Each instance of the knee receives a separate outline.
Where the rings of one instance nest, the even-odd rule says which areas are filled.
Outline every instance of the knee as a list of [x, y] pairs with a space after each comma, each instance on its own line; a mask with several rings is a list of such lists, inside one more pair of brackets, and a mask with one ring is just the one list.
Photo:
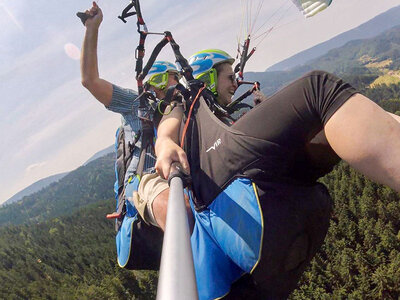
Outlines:
[[328, 72], [321, 70], [313, 70], [304, 75], [304, 77], [318, 77], [323, 78], [335, 76], [333, 77], [337, 77], [332, 74]]
[[[327, 87], [330, 82], [337, 82], [339, 78], [332, 74], [325, 71], [319, 70], [314, 70], [307, 73], [300, 77], [298, 82], [302, 89], [308, 90], [307, 94], [313, 98], [324, 94], [323, 89]], [[317, 99], [312, 100], [317, 102]]]

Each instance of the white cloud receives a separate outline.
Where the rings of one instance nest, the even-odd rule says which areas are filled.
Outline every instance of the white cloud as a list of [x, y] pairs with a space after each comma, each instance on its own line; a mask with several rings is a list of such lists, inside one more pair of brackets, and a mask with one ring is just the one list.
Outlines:
[[79, 132], [85, 132], [101, 120], [107, 112], [94, 98], [88, 100], [78, 79], [75, 79], [60, 86], [49, 93], [47, 97], [41, 100], [39, 105], [33, 107], [27, 111], [23, 120], [20, 124], [21, 127], [25, 127], [25, 136], [24, 141], [19, 150], [13, 156], [16, 160], [31, 154], [39, 155], [44, 147], [48, 151], [56, 151], [75, 136], [79, 136]]
[[23, 75], [27, 70], [34, 74], [38, 66], [37, 63], [40, 62], [47, 62], [58, 52], [62, 51], [65, 43], [67, 42], [64, 34], [60, 35], [60, 34], [51, 37], [43, 43], [32, 49], [31, 47], [21, 54], [16, 61], [14, 61], [12, 65], [10, 65], [8, 69], [4, 69], [0, 70], [0, 75], [9, 76], [16, 73], [23, 78]]
[[[111, 145], [114, 141], [115, 131], [119, 123], [120, 118], [115, 114], [107, 114], [107, 117], [92, 127], [86, 132], [76, 135], [74, 140], [67, 143], [62, 144], [62, 148], [55, 152], [47, 153], [46, 161], [32, 164], [25, 168], [23, 172], [19, 172], [9, 180], [7, 177], [1, 176], [1, 186], [3, 187], [0, 194], [0, 203], [6, 200], [19, 191], [33, 183], [43, 178], [56, 174], [75, 169], [81, 165], [91, 157], [94, 153]], [[6, 173], [11, 173], [12, 169], [5, 169], [11, 171]]]
[[39, 163], [35, 163], [28, 166], [25, 171], [26, 173], [30, 173], [36, 169], [40, 168], [41, 167], [46, 165], [46, 162], [41, 162]]

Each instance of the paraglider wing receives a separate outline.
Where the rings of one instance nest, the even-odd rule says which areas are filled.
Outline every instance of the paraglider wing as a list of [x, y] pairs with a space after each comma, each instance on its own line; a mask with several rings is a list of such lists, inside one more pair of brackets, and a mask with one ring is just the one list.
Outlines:
[[[276, 28], [282, 26], [279, 23], [292, 6], [291, 1], [306, 18], [314, 16], [325, 9], [330, 6], [333, 0], [297, 0], [285, 1], [272, 15], [268, 17], [262, 25], [255, 29], [256, 22], [265, 0], [241, 0], [242, 5], [243, 15], [241, 30], [238, 36], [238, 53], [237, 58], [240, 58], [240, 62], [235, 67], [234, 72], [239, 80], [243, 80], [244, 68], [247, 61], [253, 54], [259, 44]], [[249, 53], [250, 40], [254, 41], [258, 40], [258, 42]], [[247, 31], [243, 31], [243, 24], [247, 24]], [[255, 18], [251, 17], [252, 12], [255, 12]], [[269, 28], [265, 29], [269, 21]], [[254, 36], [257, 32], [258, 36]], [[240, 40], [244, 40], [243, 44]]]
[[332, 0], [292, 0], [292, 1], [298, 8], [307, 18], [313, 16], [326, 8], [331, 4]]

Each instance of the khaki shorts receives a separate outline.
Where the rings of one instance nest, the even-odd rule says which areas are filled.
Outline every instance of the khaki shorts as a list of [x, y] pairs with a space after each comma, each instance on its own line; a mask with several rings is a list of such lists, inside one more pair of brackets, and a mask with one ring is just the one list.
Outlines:
[[155, 219], [152, 206], [154, 199], [162, 192], [169, 187], [168, 185], [168, 181], [163, 179], [156, 173], [142, 175], [141, 179], [139, 184], [138, 191], [133, 194], [133, 198], [134, 204], [139, 213], [145, 222], [153, 225], [159, 227]]

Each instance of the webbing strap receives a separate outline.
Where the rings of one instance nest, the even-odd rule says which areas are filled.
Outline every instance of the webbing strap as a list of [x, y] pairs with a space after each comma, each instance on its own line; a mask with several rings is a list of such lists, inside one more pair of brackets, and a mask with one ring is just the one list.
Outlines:
[[150, 152], [150, 153], [154, 153], [154, 142], [153, 144], [154, 136], [154, 126], [152, 121], [150, 121], [142, 120], [142, 137], [141, 150], [139, 158], [139, 160], [136, 173], [140, 176], [140, 179], [142, 177], [144, 169], [146, 158], [146, 154]]

